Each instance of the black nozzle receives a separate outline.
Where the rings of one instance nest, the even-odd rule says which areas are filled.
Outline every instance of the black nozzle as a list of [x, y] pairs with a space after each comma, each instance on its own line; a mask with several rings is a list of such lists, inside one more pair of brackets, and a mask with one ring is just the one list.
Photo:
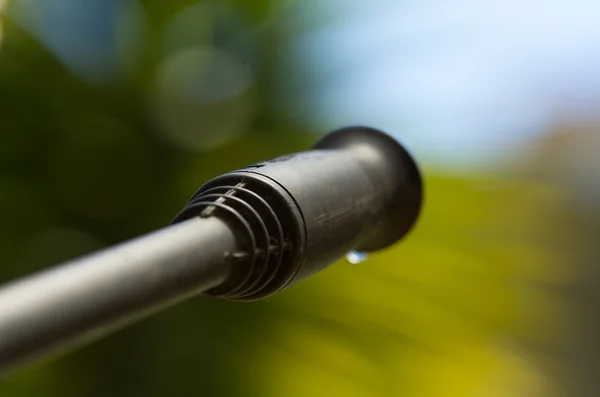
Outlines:
[[227, 221], [235, 232], [243, 248], [236, 252], [228, 253], [232, 266], [232, 274], [225, 283], [206, 293], [232, 300], [254, 300], [266, 297], [324, 268], [352, 250], [371, 252], [381, 250], [397, 242], [409, 232], [417, 220], [422, 205], [422, 181], [417, 167], [411, 156], [396, 140], [376, 129], [364, 127], [348, 127], [330, 133], [315, 145], [314, 150], [285, 156], [250, 166], [215, 178], [201, 187], [175, 219], [173, 223], [194, 217], [219, 217]]

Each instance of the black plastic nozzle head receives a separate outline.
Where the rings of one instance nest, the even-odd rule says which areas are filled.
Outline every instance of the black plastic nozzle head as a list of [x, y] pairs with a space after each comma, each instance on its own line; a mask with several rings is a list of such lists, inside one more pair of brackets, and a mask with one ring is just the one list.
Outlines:
[[285, 156], [250, 166], [218, 177], [203, 185], [193, 196], [174, 222], [197, 216], [218, 216], [226, 220], [239, 237], [240, 247], [238, 252], [230, 253], [233, 271], [228, 281], [208, 293], [233, 300], [254, 300], [266, 297], [330, 265], [351, 250], [371, 252], [386, 248], [404, 237], [413, 228], [421, 209], [423, 191], [420, 173], [411, 156], [396, 140], [376, 129], [365, 127], [348, 127], [330, 133], [317, 143], [313, 150]]
[[327, 135], [315, 145], [315, 149], [323, 149], [342, 150], [348, 153], [363, 169], [379, 191], [380, 198], [385, 204], [381, 216], [367, 237], [355, 249], [359, 251], [370, 252], [381, 250], [395, 243], [404, 237], [414, 226], [418, 218], [422, 206], [423, 194], [422, 179], [418, 168], [412, 157], [398, 141], [379, 130], [367, 127], [348, 127], [334, 131]]

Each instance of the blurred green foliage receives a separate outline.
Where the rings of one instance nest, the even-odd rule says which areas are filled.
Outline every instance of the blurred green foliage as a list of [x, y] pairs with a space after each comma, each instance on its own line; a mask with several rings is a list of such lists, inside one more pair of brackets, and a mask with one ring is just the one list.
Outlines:
[[[487, 176], [477, 178], [428, 172], [425, 212], [416, 230], [406, 242], [357, 266], [343, 262], [277, 296], [261, 302], [244, 305], [199, 297], [56, 361], [32, 367], [0, 383], [1, 397], [208, 396], [462, 396], [513, 395], [519, 390], [545, 396], [546, 381], [531, 359], [519, 356], [552, 342], [563, 329], [555, 314], [562, 309], [545, 290], [530, 285], [563, 283], [577, 276], [557, 265], [559, 254], [540, 249], [535, 239], [547, 222], [539, 202], [557, 197], [550, 188]], [[125, 47], [122, 78], [100, 84], [78, 78], [26, 29], [7, 13], [0, 59], [0, 281], [5, 281], [166, 225], [196, 188], [212, 176], [264, 159], [309, 148], [317, 135], [277, 115], [274, 98], [278, 52], [285, 44], [285, 28], [273, 23], [280, 1], [268, 0], [211, 2], [148, 0], [140, 2], [145, 19], [143, 33], [134, 51]], [[230, 98], [204, 103], [186, 102], [176, 89], [179, 69], [169, 76], [166, 92], [160, 91], [160, 74], [170, 53], [198, 47], [219, 49], [252, 73], [252, 83]], [[201, 6], [204, 19], [190, 19], [178, 13], [190, 6]], [[211, 76], [215, 54], [210, 53], [197, 64]], [[181, 126], [197, 146], [181, 144]], [[123, 27], [121, 43], [133, 34]], [[172, 46], [165, 47], [165, 37], [175, 37]], [[173, 34], [173, 17], [181, 24]], [[201, 143], [217, 141], [207, 148]]]

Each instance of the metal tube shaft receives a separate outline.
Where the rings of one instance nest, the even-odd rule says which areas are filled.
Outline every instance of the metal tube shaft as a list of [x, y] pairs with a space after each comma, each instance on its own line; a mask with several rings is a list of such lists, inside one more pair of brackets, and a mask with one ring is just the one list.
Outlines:
[[236, 250], [236, 238], [228, 225], [218, 218], [194, 218], [179, 224], [165, 228], [150, 234], [17, 281], [0, 289], [0, 373], [34, 358], [88, 342], [188, 297], [215, 287], [226, 279], [230, 270], [226, 260], [226, 253]]

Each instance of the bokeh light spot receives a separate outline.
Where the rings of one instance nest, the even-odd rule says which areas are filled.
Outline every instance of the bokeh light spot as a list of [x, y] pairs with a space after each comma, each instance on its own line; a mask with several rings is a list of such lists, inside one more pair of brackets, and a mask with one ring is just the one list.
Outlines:
[[176, 96], [187, 101], [202, 104], [218, 103], [233, 98], [249, 87], [252, 79], [248, 67], [230, 57], [228, 53], [209, 47], [197, 47], [182, 51], [166, 60], [160, 68], [157, 82], [160, 90], [163, 94]]
[[179, 52], [168, 58], [159, 66], [150, 97], [151, 114], [155, 117], [160, 126], [160, 134], [168, 142], [182, 149], [195, 151], [215, 148], [229, 142], [240, 134], [246, 126], [252, 113], [251, 86], [253, 77], [248, 67], [223, 50], [207, 47], [193, 47]]

